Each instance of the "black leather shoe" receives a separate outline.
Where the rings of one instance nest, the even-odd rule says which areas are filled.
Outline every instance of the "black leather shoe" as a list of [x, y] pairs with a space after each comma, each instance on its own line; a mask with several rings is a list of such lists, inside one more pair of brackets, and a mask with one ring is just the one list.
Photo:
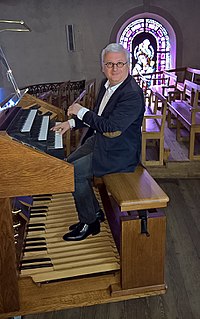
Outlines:
[[67, 241], [78, 241], [82, 240], [86, 238], [90, 235], [95, 235], [99, 233], [100, 231], [100, 223], [98, 219], [94, 222], [95, 223], [89, 224], [79, 223], [79, 224], [75, 229], [70, 232], [66, 233], [63, 237], [64, 240]]
[[[104, 222], [105, 221], [105, 217], [104, 212], [100, 209], [97, 213], [96, 211], [96, 216], [99, 221], [100, 222]], [[72, 230], [76, 228], [80, 223], [81, 222], [79, 222], [74, 224], [70, 226], [69, 225], [69, 230]]]

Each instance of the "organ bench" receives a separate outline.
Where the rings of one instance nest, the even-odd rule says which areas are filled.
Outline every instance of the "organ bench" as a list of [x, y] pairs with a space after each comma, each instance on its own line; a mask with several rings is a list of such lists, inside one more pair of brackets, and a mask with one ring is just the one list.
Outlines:
[[[120, 258], [121, 280], [120, 285], [113, 285], [111, 294], [116, 295], [143, 293], [156, 293], [161, 293], [165, 291], [164, 272], [165, 245], [166, 225], [166, 218], [164, 212], [160, 209], [166, 206], [169, 199], [143, 166], [138, 166], [134, 173], [123, 173], [109, 174], [103, 177], [103, 181], [109, 195], [112, 209], [109, 214], [107, 210], [107, 217], [110, 222], [111, 231], [115, 228], [118, 223], [119, 227], [118, 231], [113, 230], [113, 235], [115, 242], [119, 244]], [[113, 228], [113, 215], [115, 221], [115, 225]]]

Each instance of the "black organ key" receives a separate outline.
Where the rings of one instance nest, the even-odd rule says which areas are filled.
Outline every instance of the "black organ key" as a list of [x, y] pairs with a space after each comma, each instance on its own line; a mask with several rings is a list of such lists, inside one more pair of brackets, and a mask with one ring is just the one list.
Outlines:
[[41, 247], [33, 247], [29, 248], [25, 247], [24, 251], [25, 253], [30, 252], [34, 252], [39, 251], [37, 252], [42, 251], [47, 251], [47, 247], [43, 247], [45, 246]]
[[32, 218], [45, 217], [47, 216], [47, 214], [43, 214], [39, 213], [40, 214], [36, 214], [29, 216]]
[[51, 259], [47, 257], [43, 258], [35, 258], [26, 260], [22, 260], [21, 263], [22, 264], [26, 264], [36, 262], [49, 262], [47, 261], [51, 262]]
[[25, 248], [29, 247], [44, 246], [46, 245], [46, 242], [40, 242], [42, 241], [38, 242], [34, 242], [28, 243], [27, 241], [25, 246], [27, 247]]
[[39, 264], [37, 263], [35, 264], [33, 263], [29, 265], [23, 265], [19, 268], [22, 270], [32, 269], [41, 268], [53, 267], [53, 265], [50, 261], [49, 263], [43, 263]]
[[45, 238], [44, 237], [36, 238], [38, 237], [35, 237], [31, 238], [26, 238], [26, 243], [29, 242], [35, 241], [33, 242], [41, 241], [45, 241]]

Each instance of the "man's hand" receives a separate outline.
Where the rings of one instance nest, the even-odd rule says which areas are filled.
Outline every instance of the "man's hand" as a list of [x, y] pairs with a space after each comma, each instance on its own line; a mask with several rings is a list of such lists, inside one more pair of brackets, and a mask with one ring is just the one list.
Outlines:
[[77, 103], [74, 103], [70, 106], [69, 106], [67, 114], [69, 115], [67, 116], [73, 115], [77, 115], [77, 114], [82, 107], [81, 105]]
[[51, 130], [60, 132], [61, 136], [62, 135], [71, 128], [70, 127], [70, 126], [68, 121], [64, 121], [66, 122], [63, 122], [59, 124], [58, 124], [51, 128]]

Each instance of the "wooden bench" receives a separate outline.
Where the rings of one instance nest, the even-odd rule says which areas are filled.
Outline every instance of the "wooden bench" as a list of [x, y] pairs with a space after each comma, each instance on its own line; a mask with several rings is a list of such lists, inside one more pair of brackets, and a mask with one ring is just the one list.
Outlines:
[[166, 99], [170, 99], [171, 100], [173, 95], [175, 95], [177, 90], [177, 76], [175, 73], [169, 72], [164, 70], [161, 76], [153, 80], [155, 82], [156, 80], [157, 84], [152, 85], [150, 88], [149, 105], [154, 102], [153, 97], [154, 99], [155, 93], [165, 97]]
[[138, 288], [142, 291], [165, 290], [164, 275], [165, 246], [166, 228], [166, 220], [164, 212], [160, 209], [167, 206], [168, 197], [143, 166], [138, 166], [134, 173], [118, 173], [105, 175], [103, 178], [103, 184], [100, 184], [100, 191], [109, 224], [114, 238], [120, 252], [121, 276], [121, 288], [117, 286], [112, 286], [112, 296], [119, 294], [137, 291]]
[[181, 135], [181, 131], [182, 127], [189, 131], [189, 152], [188, 156], [191, 161], [195, 159], [200, 160], [200, 154], [195, 154], [195, 134], [200, 133], [200, 115], [199, 98], [200, 86], [185, 79], [184, 83], [184, 87], [180, 100], [171, 101], [168, 105], [168, 123], [171, 124], [171, 115], [172, 113], [176, 120], [176, 137], [179, 142], [185, 139]]
[[[169, 148], [165, 145], [164, 138], [164, 131], [166, 118], [167, 102], [166, 98], [162, 95], [156, 92], [154, 93], [155, 101], [153, 107], [147, 106], [144, 116], [142, 127], [142, 157], [141, 161], [144, 166], [151, 165], [153, 166], [158, 165], [163, 165], [164, 158], [166, 159], [170, 152]], [[155, 142], [159, 142], [159, 155], [157, 160], [147, 160], [147, 145], [149, 141], [153, 141], [156, 146]], [[158, 104], [161, 103], [160, 110], [159, 112], [158, 108]]]
[[178, 81], [177, 85], [177, 89], [181, 91], [185, 90], [184, 89], [184, 82], [185, 80], [189, 80], [191, 82], [195, 83], [200, 84], [200, 69], [197, 69], [189, 67], [185, 67], [182, 71], [183, 75], [182, 76], [182, 82]]

